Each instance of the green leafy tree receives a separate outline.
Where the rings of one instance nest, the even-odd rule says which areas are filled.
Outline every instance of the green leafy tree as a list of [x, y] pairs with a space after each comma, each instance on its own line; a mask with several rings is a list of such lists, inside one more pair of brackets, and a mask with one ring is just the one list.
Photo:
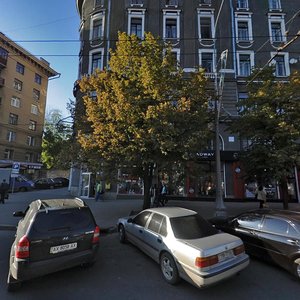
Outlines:
[[271, 179], [277, 180], [280, 184], [283, 195], [284, 204], [284, 208], [288, 208], [287, 179], [295, 165], [299, 165], [300, 155], [298, 140], [300, 136], [300, 77], [298, 73], [291, 75], [288, 81], [277, 81], [273, 74], [273, 68], [269, 68], [264, 70], [256, 70], [250, 78], [248, 86], [249, 88], [249, 98], [239, 101], [240, 117], [232, 123], [231, 130], [240, 134], [242, 139], [248, 141], [248, 145], [241, 157], [247, 176], [251, 178], [256, 178], [259, 183], [266, 183]]
[[203, 72], [199, 70], [191, 75], [189, 79], [185, 78], [183, 70], [179, 68], [171, 52], [171, 48], [160, 44], [151, 34], [145, 34], [145, 39], [141, 41], [135, 35], [129, 36], [124, 33], [119, 33], [119, 37], [115, 51], [111, 51], [110, 68], [96, 73], [82, 79], [80, 84], [82, 92], [86, 94], [84, 98], [87, 120], [90, 124], [90, 128], [79, 131], [79, 141], [85, 149], [92, 149], [108, 162], [118, 165], [134, 165], [139, 170], [144, 182], [145, 191], [144, 208], [150, 207], [150, 197], [149, 192], [153, 173], [153, 169], [156, 164], [167, 161], [188, 160], [206, 144], [209, 133], [207, 124], [210, 120], [210, 114], [208, 110], [208, 96], [206, 90], [206, 81]]
[[42, 147], [42, 153], [41, 157], [43, 162], [47, 169], [57, 168], [62, 169], [66, 169], [70, 167], [71, 156], [72, 150], [72, 130], [71, 125], [62, 121], [62, 113], [58, 110], [52, 110], [47, 114], [43, 136]]

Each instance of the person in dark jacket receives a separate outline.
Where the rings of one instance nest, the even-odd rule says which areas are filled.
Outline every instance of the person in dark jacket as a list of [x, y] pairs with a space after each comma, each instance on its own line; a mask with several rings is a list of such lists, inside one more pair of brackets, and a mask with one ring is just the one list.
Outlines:
[[6, 195], [7, 194], [9, 189], [9, 185], [4, 178], [3, 181], [0, 186], [0, 197], [1, 195], [0, 202], [4, 203], [3, 204], [5, 203], [5, 199]]

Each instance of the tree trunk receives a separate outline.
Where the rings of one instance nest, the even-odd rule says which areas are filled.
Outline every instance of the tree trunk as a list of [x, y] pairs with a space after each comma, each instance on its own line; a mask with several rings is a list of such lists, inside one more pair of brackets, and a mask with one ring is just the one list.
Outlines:
[[143, 209], [151, 208], [150, 207], [151, 203], [151, 199], [150, 190], [152, 182], [153, 175], [153, 171], [154, 165], [151, 163], [147, 164], [146, 164], [143, 171], [144, 171], [144, 177], [143, 175], [144, 185], [144, 196]]
[[280, 182], [281, 191], [282, 191], [283, 208], [287, 210], [289, 208], [288, 204], [289, 200], [288, 190], [287, 187], [287, 180], [286, 178], [282, 178]]

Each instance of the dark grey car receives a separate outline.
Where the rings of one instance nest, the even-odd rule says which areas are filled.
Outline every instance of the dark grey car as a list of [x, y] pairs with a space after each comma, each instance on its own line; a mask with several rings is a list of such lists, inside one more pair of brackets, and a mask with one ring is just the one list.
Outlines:
[[37, 200], [32, 202], [28, 207], [25, 212], [15, 212], [13, 216], [22, 217], [18, 224], [15, 240], [11, 248], [9, 266], [8, 281], [8, 290], [13, 290], [20, 287], [21, 282], [43, 275], [80, 265], [91, 265], [95, 260], [99, 245], [99, 236], [100, 230], [88, 206], [80, 199], [54, 199], [50, 200]]
[[216, 219], [211, 221], [217, 228], [223, 231], [237, 236], [241, 238], [245, 245], [247, 253], [257, 257], [261, 258], [265, 261], [270, 261], [280, 266], [294, 274], [300, 280], [300, 212], [265, 209], [260, 209], [252, 211], [245, 212], [235, 217], [220, 221]]

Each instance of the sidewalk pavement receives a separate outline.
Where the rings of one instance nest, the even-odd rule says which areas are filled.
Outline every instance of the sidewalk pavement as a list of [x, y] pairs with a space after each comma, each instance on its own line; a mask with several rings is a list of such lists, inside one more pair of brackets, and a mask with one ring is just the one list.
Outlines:
[[[137, 199], [126, 199], [108, 200], [96, 202], [94, 199], [85, 199], [84, 201], [89, 205], [102, 232], [108, 232], [115, 231], [118, 218], [128, 216], [133, 211], [138, 211], [142, 210], [143, 200]], [[216, 205], [214, 201], [199, 201], [177, 200], [170, 200], [167, 204], [167, 206], [177, 206], [191, 209], [197, 212], [206, 219], [209, 219], [215, 217]], [[226, 211], [228, 216], [234, 216], [245, 211], [256, 209], [259, 207], [259, 203], [255, 201], [251, 202], [225, 202]], [[283, 203], [273, 203], [268, 203], [270, 209], [283, 209]], [[300, 203], [289, 203], [289, 210], [300, 211]]]
[[[120, 217], [128, 216], [133, 211], [138, 211], [142, 210], [144, 200], [136, 198], [130, 198], [128, 197], [123, 199], [106, 199], [103, 201], [96, 202], [94, 198], [82, 199], [88, 204], [92, 211], [96, 221], [103, 233], [115, 231], [117, 222]], [[196, 211], [206, 219], [215, 218], [216, 204], [214, 201], [207, 201], [173, 200], [169, 200], [166, 206], [175, 206], [184, 207]], [[259, 208], [259, 202], [252, 200], [254, 201], [240, 202], [224, 202], [228, 216], [233, 216], [245, 211]], [[30, 193], [17, 193], [10, 196], [10, 200], [3, 207], [1, 213], [11, 215], [13, 211], [24, 208], [24, 196], [28, 196], [28, 202]], [[0, 219], [0, 230], [10, 230], [14, 231], [18, 220], [12, 217], [8, 217]], [[50, 192], [51, 196], [50, 197], [49, 192], [45, 193], [45, 198], [69, 198], [73, 198], [67, 190], [56, 190]], [[273, 202], [268, 203], [270, 209], [283, 209], [283, 203]], [[300, 212], [300, 203], [289, 203], [289, 210], [295, 210]], [[14, 220], [11, 223], [10, 220]]]

